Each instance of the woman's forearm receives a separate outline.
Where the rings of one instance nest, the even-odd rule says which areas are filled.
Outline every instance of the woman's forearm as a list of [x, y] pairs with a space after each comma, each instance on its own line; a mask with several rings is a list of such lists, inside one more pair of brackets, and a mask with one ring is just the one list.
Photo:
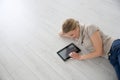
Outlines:
[[80, 60], [90, 59], [102, 56], [103, 54], [102, 53], [92, 52], [93, 53], [83, 54], [85, 55], [80, 55]]

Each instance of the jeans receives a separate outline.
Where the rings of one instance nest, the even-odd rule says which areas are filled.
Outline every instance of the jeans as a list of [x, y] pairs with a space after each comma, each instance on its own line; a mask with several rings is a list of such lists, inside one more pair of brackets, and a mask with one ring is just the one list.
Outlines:
[[109, 60], [110, 62], [113, 66], [116, 72], [118, 79], [119, 80], [120, 80], [120, 39], [118, 39], [113, 42], [109, 53], [110, 53]]

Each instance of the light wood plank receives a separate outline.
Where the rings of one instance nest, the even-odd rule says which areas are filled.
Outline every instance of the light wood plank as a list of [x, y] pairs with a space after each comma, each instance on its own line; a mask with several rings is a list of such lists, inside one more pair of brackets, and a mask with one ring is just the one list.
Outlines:
[[13, 80], [27, 80], [25, 79], [34, 80], [39, 80], [38, 77], [35, 76], [30, 69], [27, 68], [26, 65], [24, 65], [22, 61], [16, 56], [15, 57], [14, 52], [13, 54], [11, 50], [8, 49], [10, 48], [8, 48], [4, 46], [5, 47], [0, 48], [0, 63], [5, 67], [8, 72], [13, 78]]
[[0, 80], [14, 80], [10, 73], [8, 72], [2, 64], [0, 64]]

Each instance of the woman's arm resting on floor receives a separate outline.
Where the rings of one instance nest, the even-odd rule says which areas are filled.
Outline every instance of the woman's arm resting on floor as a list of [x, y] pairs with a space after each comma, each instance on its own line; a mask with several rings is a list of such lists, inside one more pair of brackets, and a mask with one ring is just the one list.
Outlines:
[[89, 59], [101, 56], [103, 55], [103, 52], [102, 41], [99, 31], [94, 32], [96, 33], [92, 33], [94, 34], [90, 37], [93, 44], [93, 46], [95, 50], [92, 52], [87, 54], [81, 55], [78, 54], [74, 52], [69, 55], [72, 57], [72, 58], [82, 60]]

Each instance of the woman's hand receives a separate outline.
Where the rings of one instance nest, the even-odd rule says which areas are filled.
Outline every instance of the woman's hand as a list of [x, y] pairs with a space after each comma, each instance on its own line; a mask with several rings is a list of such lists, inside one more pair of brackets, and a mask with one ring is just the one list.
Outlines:
[[81, 60], [81, 58], [80, 54], [79, 54], [75, 52], [71, 52], [69, 55], [71, 58]]
[[61, 32], [59, 33], [58, 33], [60, 37], [71, 38], [71, 37], [66, 34], [62, 32]]
[[59, 34], [58, 32], [59, 36], [63, 37], [62, 36], [64, 35], [63, 32], [59, 32]]

